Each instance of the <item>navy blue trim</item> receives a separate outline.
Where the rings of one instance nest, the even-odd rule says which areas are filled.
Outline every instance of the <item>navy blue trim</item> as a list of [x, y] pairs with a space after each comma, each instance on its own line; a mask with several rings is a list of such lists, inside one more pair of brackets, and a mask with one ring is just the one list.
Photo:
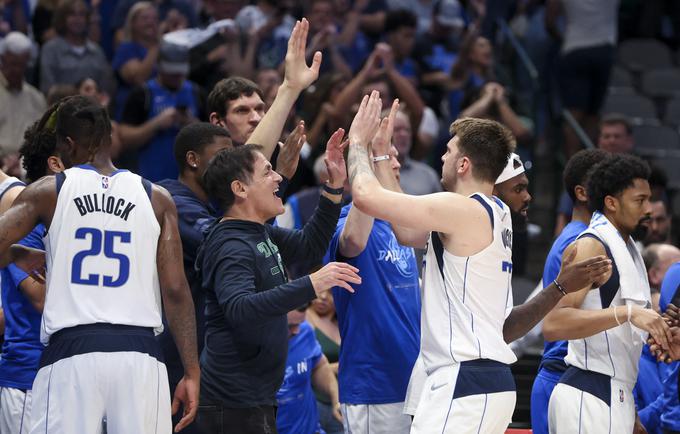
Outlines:
[[141, 183], [142, 181], [143, 188], [144, 188], [149, 199], [150, 200], [152, 200], [152, 184], [149, 180], [142, 178]]
[[582, 413], [583, 395], [584, 392], [581, 389], [580, 397], [579, 414], [578, 429], [579, 429], [578, 433], [580, 434], [581, 432], [581, 427]]
[[109, 175], [105, 175], [100, 173], [95, 167], [89, 164], [83, 164], [79, 165], [73, 166], [82, 169], [89, 170], [93, 171], [103, 176], [104, 176], [112, 177], [119, 173], [125, 172], [129, 171], [125, 169], [118, 169], [113, 172]]
[[21, 186], [25, 187], [27, 185], [26, 184], [20, 181], [16, 181], [11, 184], [1, 193], [0, 194], [0, 200], [2, 199], [7, 192], [15, 187]]
[[482, 427], [485, 414], [487, 408], [488, 398], [488, 394], [485, 394], [485, 399], [483, 411], [478, 429], [477, 434], [481, 434], [480, 433]]
[[600, 373], [580, 369], [571, 365], [562, 376], [559, 382], [573, 387], [577, 389], [590, 394], [603, 401], [606, 405], [611, 406], [611, 377]]
[[494, 220], [493, 211], [490, 205], [478, 194], [475, 194], [469, 197], [476, 200], [481, 204], [482, 204], [487, 211], [489, 215], [491, 224], [492, 230], [494, 229]]
[[620, 275], [619, 273], [611, 251], [607, 244], [603, 242], [600, 238], [593, 234], [589, 233], [580, 235], [578, 239], [586, 237], [592, 238], [600, 242], [603, 246], [607, 255], [612, 261], [612, 272], [610, 278], [599, 289], [602, 309], [608, 308], [611, 304], [620, 286]]
[[562, 375], [566, 371], [567, 367], [566, 363], [562, 360], [548, 359], [541, 363], [540, 369], [543, 369], [547, 371], [556, 375]]
[[512, 391], [516, 390], [515, 382], [509, 365], [497, 361], [486, 359], [469, 360], [461, 362], [453, 396], [454, 399], [475, 395]]
[[616, 377], [616, 371], [615, 367], [611, 353], [610, 347], [607, 330], [604, 331], [604, 332], [607, 344], [608, 355], [609, 357], [613, 372], [613, 373], [612, 377]]
[[45, 432], [46, 434], [48, 432], [49, 420], [50, 396], [51, 386], [51, 378], [53, 370], [53, 366], [50, 366], [50, 372], [48, 380], [48, 384], [47, 399], [45, 419], [46, 419], [45, 428]]
[[77, 326], [60, 330], [51, 336], [49, 344], [43, 352], [40, 363], [40, 368], [51, 365], [60, 360], [77, 355], [95, 352], [137, 352], [147, 354], [163, 363], [162, 352], [152, 329], [141, 327], [125, 325], [118, 325], [103, 323], [97, 323]]
[[66, 175], [64, 172], [60, 172], [55, 174], [56, 187], [56, 191], [57, 195], [58, 196], [63, 185], [66, 179]]

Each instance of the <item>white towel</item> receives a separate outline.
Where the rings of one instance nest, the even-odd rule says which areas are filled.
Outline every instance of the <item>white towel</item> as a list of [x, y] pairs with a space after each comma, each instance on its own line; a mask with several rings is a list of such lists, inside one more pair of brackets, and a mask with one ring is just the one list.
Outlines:
[[[588, 228], [581, 234], [590, 233], [594, 235], [609, 247], [620, 277], [620, 294], [626, 305], [648, 308], [651, 306], [651, 300], [650, 289], [646, 269], [642, 257], [633, 240], [630, 236], [625, 239], [608, 219], [601, 212], [595, 212], [592, 217]], [[647, 336], [645, 332], [630, 324], [633, 332], [638, 334], [643, 339]]]

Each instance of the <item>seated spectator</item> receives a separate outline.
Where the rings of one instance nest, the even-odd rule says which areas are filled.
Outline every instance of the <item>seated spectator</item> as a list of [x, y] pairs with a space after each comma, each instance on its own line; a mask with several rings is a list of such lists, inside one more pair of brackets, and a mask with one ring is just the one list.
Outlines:
[[671, 242], [672, 218], [667, 200], [665, 197], [653, 197], [650, 202], [651, 202], [652, 210], [650, 218], [647, 225], [647, 230], [642, 243], [647, 246], [653, 243], [665, 243], [670, 244]]
[[518, 116], [510, 105], [504, 87], [496, 82], [489, 82], [482, 87], [477, 99], [468, 106], [461, 112], [460, 117], [473, 117], [491, 119], [499, 122], [508, 127], [519, 143], [526, 142], [531, 136], [531, 132], [520, 117]]
[[202, 118], [204, 113], [204, 99], [200, 89], [197, 85], [186, 79], [189, 69], [189, 56], [187, 48], [163, 41], [160, 47], [158, 76], [132, 91], [126, 103], [120, 126], [120, 135], [124, 151], [137, 150], [137, 170], [140, 175], [153, 182], [163, 179], [178, 177], [178, 170], [173, 153], [173, 144], [176, 136], [181, 128]]
[[[195, 27], [199, 24], [196, 13], [191, 3], [186, 0], [154, 0], [153, 3], [157, 9], [161, 27], [165, 33], [179, 28]], [[124, 40], [124, 29], [130, 9], [140, 0], [119, 0], [116, 5], [111, 24], [112, 29], [115, 33], [114, 38], [114, 46], [116, 46]], [[231, 3], [229, 0], [223, 3]], [[181, 24], [178, 28], [178, 20]]]
[[31, 42], [27, 36], [18, 32], [10, 32], [0, 43], [0, 150], [3, 154], [16, 153], [22, 143], [24, 132], [34, 121], [40, 117], [46, 108], [46, 103], [42, 94], [36, 89], [25, 81], [25, 75], [28, 63], [31, 56]]
[[90, 11], [86, 3], [82, 0], [63, 0], [56, 9], [54, 16], [54, 26], [57, 36], [44, 44], [41, 51], [40, 66], [40, 88], [46, 94], [54, 84], [74, 84], [87, 77], [94, 79], [101, 88], [111, 93], [113, 85], [110, 66], [101, 48], [94, 42], [88, 39], [88, 28], [90, 17]]
[[0, 35], [4, 36], [11, 31], [16, 31], [27, 34], [29, 29], [28, 24], [30, 20], [31, 10], [31, 6], [29, 0], [6, 0], [2, 3], [0, 3]]
[[132, 88], [142, 85], [156, 74], [160, 38], [159, 40], [158, 14], [154, 4], [147, 1], [141, 1], [130, 8], [125, 23], [123, 31], [123, 40], [116, 50], [112, 63], [112, 67], [115, 72], [118, 84], [114, 107], [114, 119], [120, 121], [126, 100]]
[[648, 273], [648, 279], [652, 293], [652, 305], [656, 311], [660, 311], [659, 301], [661, 285], [664, 277], [669, 267], [680, 260], [680, 249], [668, 243], [656, 243], [646, 246], [642, 252], [643, 259]]
[[282, 83], [282, 77], [276, 69], [260, 69], [256, 75], [255, 81], [257, 85], [263, 92], [265, 105], [265, 111], [270, 108], [276, 96], [279, 87]]
[[[31, 21], [32, 25], [31, 27], [35, 41], [41, 46], [49, 40], [57, 36], [54, 25], [54, 14], [60, 0], [38, 0], [33, 13]], [[101, 30], [100, 21], [100, 17], [97, 10], [101, 0], [94, 0], [90, 2], [91, 12], [89, 23], [88, 37], [92, 42], [100, 43]]]
[[633, 152], [634, 144], [633, 130], [631, 121], [627, 116], [614, 113], [610, 113], [601, 119], [597, 145], [601, 149], [614, 153], [629, 153]]
[[417, 84], [417, 80], [419, 75], [418, 65], [412, 57], [415, 40], [417, 24], [417, 17], [412, 13], [407, 10], [388, 11], [385, 23], [385, 41], [391, 49], [394, 64], [396, 69], [400, 74], [409, 79], [412, 83]]
[[211, 123], [221, 126], [227, 130], [236, 146], [245, 144], [252, 133], [263, 118], [265, 111], [264, 95], [261, 90], [253, 81], [240, 77], [230, 77], [217, 83], [208, 96], [208, 109]]
[[278, 406], [276, 418], [276, 426], [279, 434], [290, 434], [322, 432], [316, 402], [314, 396], [314, 390], [321, 391], [331, 397], [334, 414], [338, 421], [342, 420], [338, 398], [338, 385], [336, 377], [314, 334], [312, 327], [305, 320], [305, 313], [306, 305], [287, 314], [289, 340], [285, 374], [283, 382], [276, 396]]
[[[317, 298], [312, 301], [311, 305], [307, 310], [307, 322], [313, 327], [316, 338], [320, 345], [323, 353], [327, 359], [334, 374], [337, 377], [339, 367], [340, 335], [333, 297], [331, 291], [326, 291], [319, 294]], [[338, 419], [337, 414], [332, 404], [332, 399], [326, 394], [319, 391], [315, 391], [316, 396], [318, 413], [321, 426], [327, 434], [342, 434], [344, 431], [342, 421]]]

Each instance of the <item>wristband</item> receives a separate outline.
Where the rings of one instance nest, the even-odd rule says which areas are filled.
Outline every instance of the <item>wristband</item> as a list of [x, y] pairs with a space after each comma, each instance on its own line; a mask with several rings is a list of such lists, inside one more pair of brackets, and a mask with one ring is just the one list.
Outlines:
[[558, 290], [562, 293], [563, 296], [566, 296], [567, 294], [567, 293], [559, 282], [555, 279], [553, 282]]
[[324, 184], [322, 188], [326, 192], [332, 195], [339, 195], [343, 194], [344, 190], [344, 187], [337, 188], [333, 188], [328, 185], [329, 184]]
[[616, 322], [620, 327], [622, 324], [619, 320], [617, 316], [617, 307], [614, 307], [614, 314]]
[[388, 154], [384, 155], [383, 155], [371, 158], [373, 159], [371, 160], [375, 163], [382, 161], [388, 160], [390, 159], [390, 155], [386, 155]]

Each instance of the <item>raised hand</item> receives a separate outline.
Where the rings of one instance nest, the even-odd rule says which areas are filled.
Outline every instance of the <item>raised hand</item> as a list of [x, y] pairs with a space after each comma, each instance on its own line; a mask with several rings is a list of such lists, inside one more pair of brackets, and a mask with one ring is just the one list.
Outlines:
[[562, 265], [557, 280], [567, 293], [575, 292], [593, 284], [601, 283], [605, 277], [611, 274], [612, 267], [610, 259], [602, 255], [589, 258], [578, 262], [574, 262], [577, 252], [577, 248], [575, 245], [569, 249], [563, 260]]
[[344, 133], [346, 132], [340, 127], [330, 138], [327, 143], [325, 156], [324, 159], [328, 173], [329, 179], [328, 185], [332, 188], [341, 188], [347, 178], [347, 171], [343, 151], [349, 142], [343, 142]]
[[306, 57], [306, 47], [309, 28], [309, 24], [306, 17], [296, 23], [288, 42], [288, 47], [285, 59], [285, 69], [284, 84], [300, 93], [318, 78], [320, 65], [322, 60], [322, 55], [320, 51], [315, 51], [311, 67], [307, 66]]
[[296, 127], [288, 136], [285, 143], [279, 142], [280, 150], [277, 160], [277, 172], [288, 179], [292, 179], [296, 172], [299, 160], [300, 151], [306, 140], [304, 121], [299, 121]]
[[379, 156], [386, 155], [389, 153], [391, 146], [394, 127], [394, 121], [399, 108], [399, 100], [395, 98], [388, 116], [382, 119], [380, 123], [377, 131], [371, 142], [371, 146], [374, 156]]
[[354, 290], [349, 283], [361, 284], [362, 280], [358, 274], [359, 270], [351, 265], [346, 263], [336, 262], [332, 262], [327, 264], [321, 269], [310, 275], [310, 279], [317, 297], [323, 292], [336, 287], [341, 287], [354, 294]]
[[363, 147], [367, 147], [377, 131], [380, 123], [380, 113], [382, 105], [379, 92], [373, 91], [370, 96], [364, 96], [360, 105], [359, 109], [352, 122], [349, 132], [350, 146], [358, 145]]

